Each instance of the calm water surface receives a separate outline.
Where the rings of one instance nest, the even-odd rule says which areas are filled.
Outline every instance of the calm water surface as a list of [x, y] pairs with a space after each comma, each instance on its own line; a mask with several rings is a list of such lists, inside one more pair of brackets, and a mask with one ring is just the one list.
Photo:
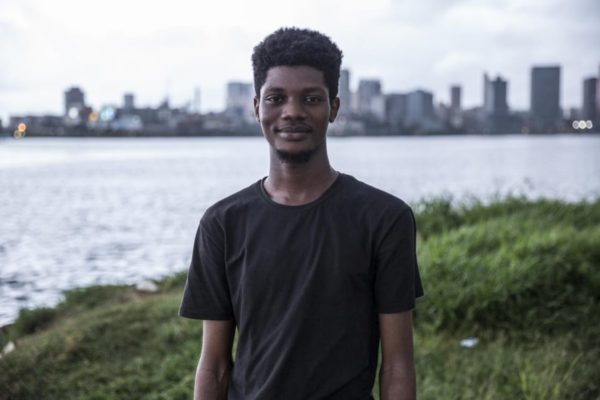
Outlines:
[[[11, 322], [22, 307], [51, 306], [60, 300], [62, 291], [75, 287], [112, 283], [133, 283], [146, 279], [161, 277], [187, 268], [195, 229], [204, 210], [215, 201], [258, 180], [266, 174], [268, 150], [263, 138], [98, 139], [27, 139], [0, 139], [0, 325]], [[420, 199], [449, 194], [460, 200], [472, 196], [487, 200], [510, 194], [526, 195], [531, 198], [545, 197], [576, 201], [600, 197], [600, 136], [536, 136], [396, 138], [331, 138], [328, 145], [332, 163], [335, 168], [392, 193], [415, 205]]]

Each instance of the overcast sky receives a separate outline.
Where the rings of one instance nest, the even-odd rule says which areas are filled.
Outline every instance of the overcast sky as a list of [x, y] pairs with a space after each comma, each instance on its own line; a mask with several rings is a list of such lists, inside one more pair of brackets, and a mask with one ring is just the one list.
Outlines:
[[224, 108], [226, 82], [230, 80], [252, 81], [250, 57], [253, 47], [267, 34], [281, 26], [309, 27], [327, 33], [344, 51], [344, 67], [351, 69], [351, 84], [354, 91], [360, 78], [381, 78], [384, 93], [403, 92], [421, 88], [434, 91], [435, 101], [449, 102], [449, 85], [460, 84], [463, 88], [463, 104], [468, 107], [482, 103], [482, 74], [486, 71], [493, 76], [499, 74], [509, 82], [509, 106], [513, 109], [528, 109], [530, 69], [532, 65], [560, 64], [562, 68], [561, 102], [564, 109], [581, 105], [583, 78], [598, 75], [600, 64], [600, 0], [343, 0], [308, 0], [289, 2], [278, 0], [219, 0], [212, 2], [193, 0], [105, 0], [98, 2], [79, 0], [0, 0], [0, 116], [6, 122], [8, 114], [35, 113], [62, 113], [64, 89], [75, 84], [85, 91], [87, 102], [96, 108], [104, 104], [121, 105], [123, 92], [135, 92], [137, 106], [156, 106], [167, 94], [175, 107], [191, 100], [195, 87], [200, 87], [202, 112]]

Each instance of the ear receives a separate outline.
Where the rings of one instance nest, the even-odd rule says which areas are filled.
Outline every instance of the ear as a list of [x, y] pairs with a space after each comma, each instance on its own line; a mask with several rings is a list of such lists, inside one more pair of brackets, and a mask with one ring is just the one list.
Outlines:
[[331, 108], [329, 118], [329, 122], [332, 123], [334, 122], [337, 116], [340, 106], [340, 101], [339, 97], [336, 97], [331, 103]]
[[260, 98], [256, 96], [253, 99], [253, 103], [255, 116], [257, 121], [260, 122], [259, 111]]

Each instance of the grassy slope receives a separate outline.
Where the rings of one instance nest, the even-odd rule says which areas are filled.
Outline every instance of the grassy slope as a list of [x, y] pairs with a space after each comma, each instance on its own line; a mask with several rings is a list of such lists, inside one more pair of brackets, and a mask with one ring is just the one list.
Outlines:
[[[445, 199], [420, 204], [417, 216], [420, 231], [419, 256], [426, 294], [418, 303], [416, 318], [416, 359], [421, 399], [486, 399], [509, 398], [541, 399], [600, 398], [600, 350], [596, 344], [600, 329], [591, 318], [598, 314], [600, 295], [600, 202], [571, 205], [547, 201], [529, 202], [510, 198], [487, 206], [476, 203], [453, 208]], [[0, 399], [191, 399], [194, 370], [200, 346], [200, 323], [176, 317], [184, 278], [180, 275], [160, 283], [161, 293], [143, 296], [126, 286], [96, 287], [68, 292], [64, 302], [56, 308], [22, 312], [20, 318], [0, 339], [0, 345], [11, 339], [17, 339], [17, 350], [0, 360]], [[459, 340], [469, 336], [477, 336], [481, 343], [473, 348], [460, 348]]]

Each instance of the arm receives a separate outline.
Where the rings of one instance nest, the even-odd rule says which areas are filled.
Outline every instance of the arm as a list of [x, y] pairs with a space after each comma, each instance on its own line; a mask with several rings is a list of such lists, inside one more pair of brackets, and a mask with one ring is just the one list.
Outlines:
[[234, 332], [235, 327], [233, 321], [204, 320], [203, 323], [203, 338], [202, 349], [200, 358], [196, 373], [195, 381], [194, 396], [194, 400], [216, 400], [227, 399], [227, 393], [232, 363], [231, 354]]
[[379, 319], [382, 350], [382, 361], [379, 378], [380, 380], [380, 396], [381, 400], [412, 400], [416, 399], [416, 381], [413, 357], [412, 316], [412, 310], [399, 313], [387, 314], [379, 314]]

